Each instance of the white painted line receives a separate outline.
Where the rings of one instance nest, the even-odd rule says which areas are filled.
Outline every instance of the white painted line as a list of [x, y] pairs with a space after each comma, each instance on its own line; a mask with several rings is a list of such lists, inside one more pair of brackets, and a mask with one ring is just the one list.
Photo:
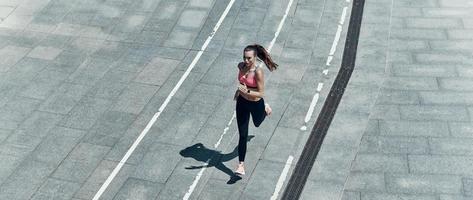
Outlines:
[[[346, 5], [343, 9], [339, 22], [337, 26], [337, 31], [335, 35], [333, 43], [326, 61], [326, 67], [330, 66], [332, 61], [334, 57], [334, 53], [336, 52], [338, 43], [339, 42], [343, 26], [342, 25], [344, 24], [347, 12], [348, 7]], [[317, 86], [317, 91], [314, 95], [307, 112], [304, 121], [304, 125], [299, 129], [303, 131], [308, 130], [306, 125], [310, 120], [313, 114], [314, 109], [319, 98], [319, 94], [323, 86], [323, 83], [319, 83], [318, 88]], [[323, 72], [324, 75], [328, 75], [328, 69], [324, 69]], [[346, 1], [349, 2], [349, 0]]]
[[[268, 52], [270, 52], [276, 40], [279, 35], [282, 28], [289, 12], [292, 4], [294, 0], [290, 0], [286, 9], [285, 13], [278, 26], [277, 30], [274, 35], [274, 37], [271, 41], [268, 47]], [[195, 188], [200, 180], [206, 168], [202, 168], [197, 175], [186, 193], [183, 198], [183, 200], [188, 200], [195, 189]], [[214, 148], [218, 148], [222, 140], [224, 135], [226, 134], [229, 129], [229, 127], [232, 123], [236, 116], [235, 110], [230, 121], [228, 122], [226, 127], [225, 127], [223, 132], [216, 144], [215, 143]], [[205, 163], [208, 164], [209, 160]]]
[[271, 200], [276, 200], [278, 197], [280, 190], [281, 190], [285, 180], [287, 177], [289, 170], [289, 169], [291, 165], [293, 160], [293, 156], [289, 156], [284, 168], [280, 176], [276, 185], [275, 191], [274, 192], [270, 199]]
[[155, 113], [151, 120], [148, 123], [144, 130], [140, 134], [121, 160], [98, 191], [94, 196], [93, 200], [98, 200], [118, 173], [131, 155], [140, 143], [141, 141], [146, 135], [155, 122], [166, 107], [174, 95], [175, 94], [196, 64], [212, 39], [233, 5], [235, 0], [231, 0], [229, 3], [213, 29], [212, 33], [210, 34], [198, 53], [194, 59], [189, 66], [184, 74], [168, 96], [164, 102], [160, 107], [157, 113]]
[[293, 0], [290, 0], [287, 7], [285, 11], [285, 13], [283, 17], [278, 26], [277, 30], [274, 35], [274, 37], [270, 43], [269, 47], [268, 48], [268, 52], [270, 52], [277, 38], [278, 37], [288, 15], [293, 2]]

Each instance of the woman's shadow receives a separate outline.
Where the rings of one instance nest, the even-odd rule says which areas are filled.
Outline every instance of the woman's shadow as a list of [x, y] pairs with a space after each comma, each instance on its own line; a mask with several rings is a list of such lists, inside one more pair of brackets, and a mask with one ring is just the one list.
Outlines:
[[[186, 158], [193, 158], [198, 161], [205, 162], [205, 164], [200, 166], [190, 166], [185, 169], [199, 169], [204, 168], [214, 167], [220, 170], [230, 176], [230, 180], [226, 184], [233, 184], [242, 179], [241, 177], [236, 175], [233, 171], [222, 163], [233, 159], [238, 157], [238, 151], [237, 146], [231, 153], [223, 154], [219, 151], [214, 150], [206, 148], [202, 143], [198, 143], [184, 149], [180, 151], [180, 155]], [[255, 136], [248, 136], [248, 141], [249, 141]]]

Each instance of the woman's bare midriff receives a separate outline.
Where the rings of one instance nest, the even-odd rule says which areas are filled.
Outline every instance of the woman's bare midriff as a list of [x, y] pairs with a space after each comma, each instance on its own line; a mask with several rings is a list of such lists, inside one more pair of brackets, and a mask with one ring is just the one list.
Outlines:
[[[262, 98], [258, 97], [256, 97], [250, 96], [240, 91], [240, 93], [239, 94], [244, 98], [247, 100], [252, 101], [258, 101]], [[257, 91], [257, 88], [252, 88], [248, 87], [249, 90], [252, 91]]]

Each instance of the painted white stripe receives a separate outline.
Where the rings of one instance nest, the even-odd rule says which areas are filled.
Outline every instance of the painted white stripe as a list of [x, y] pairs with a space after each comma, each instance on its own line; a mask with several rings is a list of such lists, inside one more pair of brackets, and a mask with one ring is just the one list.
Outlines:
[[166, 107], [174, 95], [175, 94], [196, 64], [202, 55], [204, 50], [205, 50], [212, 39], [233, 5], [235, 0], [231, 0], [229, 3], [213, 29], [212, 33], [210, 34], [198, 53], [184, 74], [168, 96], [164, 102], [160, 107], [158, 111], [148, 123], [144, 130], [140, 134], [118, 164], [114, 169], [107, 179], [95, 195], [93, 200], [98, 200], [105, 191], [110, 184], [126, 162], [131, 155], [140, 143], [141, 141], [146, 135], [155, 122]]
[[278, 26], [277, 30], [274, 35], [274, 37], [270, 43], [270, 45], [268, 47], [268, 51], [270, 52], [276, 40], [279, 35], [282, 28], [288, 15], [293, 2], [293, 0], [290, 0], [287, 7], [285, 11], [285, 13], [283, 17]]
[[313, 97], [312, 102], [311, 100], [310, 106], [306, 114], [306, 116], [304, 120], [305, 123], [307, 123], [310, 119], [311, 118], [316, 104], [319, 98], [319, 94], [317, 91]]
[[328, 71], [330, 70], [326, 69], [324, 71], [323, 69], [323, 74], [326, 75], [328, 75]]
[[[270, 52], [274, 44], [281, 31], [288, 14], [292, 5], [293, 1], [294, 0], [290, 0], [286, 9], [285, 13], [278, 26], [277, 30], [274, 35], [274, 37], [271, 41], [268, 47], [268, 52]], [[195, 189], [195, 188], [200, 180], [206, 168], [202, 168], [197, 175], [186, 193], [183, 198], [183, 200], [188, 200]], [[217, 142], [214, 146], [214, 148], [218, 148], [222, 140], [224, 135], [226, 134], [229, 129], [229, 127], [232, 123], [236, 116], [236, 112], [235, 111], [231, 119], [227, 124], [222, 134]], [[207, 165], [210, 160], [206, 162]]]
[[337, 31], [333, 42], [332, 45], [329, 55], [333, 56], [336, 50], [336, 48], [340, 38], [342, 30], [342, 26], [341, 25], [337, 25]]
[[278, 197], [279, 193], [281, 190], [285, 180], [286, 179], [291, 165], [293, 160], [293, 156], [289, 156], [284, 168], [280, 176], [276, 185], [275, 191], [274, 192], [270, 199], [271, 200], [276, 200]]
[[322, 89], [324, 84], [322, 83], [318, 83], [317, 90], [317, 92], [320, 92]]
[[340, 17], [340, 22], [338, 22], [342, 25], [343, 25], [346, 17], [348, 7], [345, 6], [343, 9], [341, 19]]

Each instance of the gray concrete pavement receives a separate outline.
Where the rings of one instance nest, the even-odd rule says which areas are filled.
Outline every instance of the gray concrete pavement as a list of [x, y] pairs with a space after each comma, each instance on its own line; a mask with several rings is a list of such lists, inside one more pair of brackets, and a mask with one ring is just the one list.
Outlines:
[[[91, 199], [175, 86], [212, 30], [229, 1], [200, 0], [176, 1], [130, 1], [114, 0], [100, 1], [92, 0], [73, 2], [62, 0], [38, 0], [0, 1], [0, 92], [0, 155], [2, 162], [0, 169], [0, 199]], [[250, 135], [254, 136], [249, 144], [247, 171], [248, 175], [232, 184], [227, 183], [236, 164], [235, 146], [237, 141], [236, 122], [232, 123], [218, 148], [213, 148], [232, 116], [235, 102], [231, 99], [236, 86], [236, 65], [241, 59], [241, 51], [245, 45], [256, 42], [268, 46], [286, 9], [288, 1], [245, 1], [237, 0], [197, 64], [149, 132], [105, 191], [101, 199], [182, 199], [200, 170], [191, 168], [204, 165], [210, 158], [211, 167], [207, 167], [189, 199], [269, 199], [289, 156], [297, 157], [309, 133], [300, 129], [318, 83], [325, 83], [319, 102], [323, 100], [340, 63], [341, 51], [337, 51], [328, 76], [322, 73], [336, 30], [342, 7], [348, 4], [344, 1], [294, 1], [287, 19], [271, 52], [274, 58], [280, 65], [280, 69], [270, 75], [267, 70], [266, 101], [273, 106], [273, 113], [259, 129], [250, 128]], [[311, 127], [320, 108], [319, 103], [312, 118], [306, 125]]]

